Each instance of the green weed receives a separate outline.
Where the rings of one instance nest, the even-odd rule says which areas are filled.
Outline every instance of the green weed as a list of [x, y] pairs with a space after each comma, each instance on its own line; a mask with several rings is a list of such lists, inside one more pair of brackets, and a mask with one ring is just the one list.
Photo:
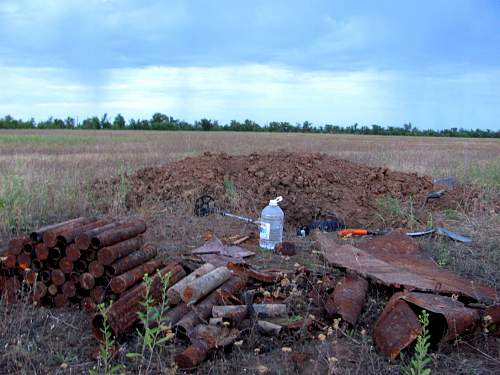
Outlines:
[[412, 196], [409, 197], [408, 204], [405, 206], [399, 199], [388, 196], [385, 196], [380, 198], [376, 201], [377, 207], [382, 211], [393, 217], [399, 218], [405, 220], [409, 228], [412, 229], [417, 226], [417, 221], [415, 216], [414, 201]]
[[107, 375], [119, 373], [123, 371], [124, 369], [123, 365], [112, 365], [112, 354], [114, 350], [115, 346], [115, 341], [108, 320], [107, 311], [111, 304], [110, 302], [109, 306], [103, 303], [98, 305], [98, 308], [103, 318], [103, 322], [101, 331], [103, 335], [103, 341], [101, 341], [99, 349], [100, 356], [99, 357], [98, 370], [91, 370], [88, 372], [92, 375], [103, 374]]
[[225, 195], [232, 201], [236, 201], [238, 198], [238, 193], [234, 184], [234, 183], [229, 177], [225, 176], [224, 179], [224, 183]]
[[478, 166], [476, 166], [469, 170], [465, 178], [470, 181], [481, 186], [485, 186], [500, 187], [500, 156], [495, 159]]
[[128, 358], [140, 358], [140, 364], [139, 373], [148, 373], [154, 356], [157, 352], [158, 348], [170, 340], [174, 335], [169, 332], [170, 328], [165, 318], [165, 314], [168, 309], [168, 302], [167, 291], [169, 287], [170, 273], [160, 276], [161, 284], [161, 301], [159, 305], [155, 307], [155, 302], [151, 294], [153, 280], [150, 276], [146, 274], [143, 279], [146, 288], [146, 292], [142, 303], [143, 311], [137, 312], [143, 331], [138, 331], [141, 341], [141, 352], [126, 353]]
[[16, 231], [20, 232], [27, 229], [30, 221], [28, 217], [29, 207], [32, 201], [32, 197], [26, 185], [24, 177], [9, 172], [0, 176], [0, 221], [7, 227], [9, 231]]
[[422, 329], [422, 333], [417, 337], [417, 341], [415, 347], [415, 352], [409, 363], [401, 368], [401, 372], [405, 375], [431, 375], [431, 370], [427, 367], [432, 360], [428, 357], [428, 352], [430, 344], [430, 336], [428, 331], [429, 321], [429, 315], [427, 311], [423, 310], [419, 316], [419, 320], [421, 324]]

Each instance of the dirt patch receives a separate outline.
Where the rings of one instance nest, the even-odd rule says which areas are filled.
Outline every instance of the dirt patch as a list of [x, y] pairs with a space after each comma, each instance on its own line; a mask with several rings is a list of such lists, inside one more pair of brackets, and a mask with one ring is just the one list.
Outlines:
[[280, 195], [285, 198], [281, 205], [285, 212], [287, 223], [294, 225], [304, 225], [316, 220], [338, 218], [344, 219], [349, 226], [403, 226], [408, 222], [404, 215], [394, 215], [389, 219], [379, 215], [385, 199], [392, 199], [397, 211], [409, 206], [421, 208], [428, 193], [433, 190], [432, 179], [427, 176], [393, 171], [386, 168], [374, 168], [339, 159], [323, 154], [308, 154], [302, 155], [284, 152], [275, 152], [268, 154], [252, 154], [245, 156], [206, 153], [198, 157], [191, 157], [159, 167], [142, 169], [129, 176], [116, 178], [96, 184], [98, 191], [111, 189], [116, 192], [126, 184], [126, 203], [128, 208], [170, 206], [177, 201], [192, 204], [202, 193], [214, 196], [217, 207], [256, 217], [269, 200]]

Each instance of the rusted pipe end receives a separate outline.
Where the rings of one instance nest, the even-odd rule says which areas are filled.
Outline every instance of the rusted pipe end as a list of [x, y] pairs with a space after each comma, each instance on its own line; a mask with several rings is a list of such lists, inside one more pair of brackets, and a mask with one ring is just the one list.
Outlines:
[[93, 316], [91, 323], [93, 336], [94, 335], [99, 341], [103, 341], [104, 337], [102, 332], [104, 325], [104, 316], [100, 313], [98, 313]]
[[85, 272], [87, 268], [87, 266], [86, 262], [80, 259], [74, 262], [74, 270], [79, 273]]
[[54, 305], [56, 308], [60, 308], [65, 307], [68, 303], [69, 302], [67, 297], [63, 294], [56, 294], [54, 298]]
[[116, 277], [112, 279], [110, 285], [113, 292], [118, 294], [122, 293], [126, 290], [127, 286], [127, 281], [120, 277]]
[[81, 250], [85, 250], [89, 248], [91, 244], [91, 239], [89, 235], [85, 233], [83, 233], [76, 236], [75, 243], [76, 247]]
[[59, 262], [59, 266], [62, 271], [67, 274], [71, 273], [73, 270], [74, 265], [73, 261], [72, 261], [66, 257], [63, 257]]
[[45, 232], [43, 235], [43, 243], [47, 245], [49, 247], [53, 247], [57, 245], [57, 234], [53, 232]]
[[112, 249], [108, 248], [103, 248], [97, 252], [97, 258], [99, 262], [100, 263], [104, 265], [110, 265], [114, 260], [113, 253]]
[[43, 283], [44, 281], [45, 283], [49, 281], [51, 276], [49, 271], [45, 270], [40, 272], [40, 277]]
[[101, 247], [101, 243], [99, 239], [100, 238], [95, 237], [90, 240], [90, 246], [95, 249], [99, 249]]
[[33, 253], [34, 249], [33, 245], [31, 244], [33, 243], [26, 243], [25, 245], [24, 243], [23, 249], [22, 251], [27, 254], [29, 255]]
[[185, 301], [189, 301], [193, 298], [194, 292], [192, 287], [189, 286], [185, 288], [183, 292], [183, 296]]
[[72, 281], [68, 281], [63, 284], [62, 289], [63, 294], [68, 298], [74, 297], [76, 294], [76, 286], [74, 282]]
[[59, 248], [51, 247], [49, 245], [49, 257], [53, 260], [58, 260], [60, 259], [62, 255], [60, 250]]
[[78, 260], [79, 259], [81, 255], [81, 251], [80, 250], [75, 244], [70, 244], [66, 249], [66, 256], [69, 260], [74, 261]]
[[35, 246], [35, 252], [37, 259], [42, 260], [46, 260], [49, 256], [49, 250], [47, 246], [45, 244], [41, 243]]
[[30, 267], [31, 265], [31, 257], [30, 255], [25, 253], [22, 253], [17, 256], [17, 262], [20, 268], [24, 270]]
[[98, 286], [97, 286], [90, 290], [90, 296], [95, 303], [98, 304], [103, 302], [105, 298], [105, 291], [104, 287]]
[[80, 277], [80, 279], [79, 279], [81, 287], [87, 290], [88, 290], [92, 289], [95, 285], [95, 278], [89, 273], [83, 273]]
[[53, 284], [51, 284], [48, 288], [48, 293], [53, 296], [57, 294], [58, 290], [57, 286]]
[[63, 271], [56, 269], [51, 272], [51, 279], [54, 285], [59, 286], [63, 285], [65, 281], [65, 276], [63, 272]]
[[102, 264], [101, 264], [97, 261], [92, 261], [89, 265], [89, 273], [93, 275], [94, 277], [98, 278], [104, 275], [104, 268]]

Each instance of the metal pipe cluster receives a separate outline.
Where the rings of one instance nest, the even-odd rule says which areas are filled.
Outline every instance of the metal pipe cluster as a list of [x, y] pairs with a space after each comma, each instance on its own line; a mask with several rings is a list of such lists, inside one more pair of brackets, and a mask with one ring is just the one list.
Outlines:
[[0, 252], [0, 291], [3, 299], [13, 301], [21, 292], [27, 292], [33, 302], [47, 307], [62, 307], [76, 303], [86, 310], [93, 311], [99, 303], [109, 300], [115, 300], [139, 283], [145, 273], [151, 274], [164, 267], [163, 261], [154, 258], [158, 255], [156, 248], [149, 244], [145, 244], [142, 235], [146, 230], [146, 223], [140, 219], [130, 219], [123, 221], [82, 217], [44, 227], [28, 235], [23, 235], [10, 240], [7, 248]]

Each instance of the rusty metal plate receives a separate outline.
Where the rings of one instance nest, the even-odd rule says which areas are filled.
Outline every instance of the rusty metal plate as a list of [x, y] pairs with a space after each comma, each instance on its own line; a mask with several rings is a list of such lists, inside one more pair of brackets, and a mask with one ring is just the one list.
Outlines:
[[408, 304], [399, 298], [403, 293], [396, 293], [389, 301], [381, 315], [375, 324], [374, 329], [374, 338], [377, 348], [385, 355], [391, 359], [395, 359], [403, 349], [410, 345], [421, 333], [421, 326], [416, 315]]
[[452, 272], [440, 269], [438, 265], [422, 253], [414, 243], [412, 239], [397, 232], [361, 243], [356, 247], [348, 244], [340, 245], [330, 235], [323, 233], [316, 233], [316, 245], [327, 261], [333, 265], [350, 270], [384, 285], [411, 290], [430, 291], [437, 293], [459, 294], [480, 301], [491, 301], [497, 298], [495, 289], [462, 277]]
[[[444, 332], [443, 337], [438, 337], [437, 340], [451, 341], [460, 335], [474, 330], [478, 324], [480, 319], [480, 315], [478, 310], [465, 307], [464, 304], [449, 297], [431, 294], [411, 292], [403, 295], [400, 298], [411, 304], [415, 305], [432, 313], [443, 315], [446, 321], [447, 327], [440, 332]], [[430, 332], [432, 336], [435, 332]], [[436, 326], [435, 331], [438, 331]]]
[[363, 308], [368, 288], [368, 284], [367, 280], [359, 276], [350, 274], [342, 278], [337, 284], [333, 292], [329, 297], [325, 305], [325, 309], [329, 317], [340, 315], [342, 319], [353, 325], [355, 324]]

